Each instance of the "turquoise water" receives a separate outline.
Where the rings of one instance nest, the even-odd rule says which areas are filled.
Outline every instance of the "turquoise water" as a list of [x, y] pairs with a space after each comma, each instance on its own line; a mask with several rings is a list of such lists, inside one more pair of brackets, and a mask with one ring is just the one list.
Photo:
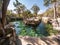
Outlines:
[[[30, 33], [32, 33], [33, 36], [34, 35], [47, 35], [47, 32], [45, 28], [45, 24], [41, 22], [37, 27], [36, 26], [34, 30], [33, 27], [25, 25], [23, 22], [24, 21], [16, 21], [12, 23], [15, 25], [16, 34], [19, 35], [20, 35], [22, 31], [22, 30], [26, 30], [26, 35], [31, 35]], [[33, 30], [34, 31], [36, 28], [36, 32], [33, 32], [31, 31]], [[25, 32], [24, 32], [21, 34], [25, 34]]]
[[38, 26], [37, 28], [37, 32], [40, 34], [44, 35], [48, 35], [48, 33], [46, 29], [45, 25], [42, 21]]
[[28, 26], [27, 26], [22, 22], [24, 21], [17, 21], [12, 23], [15, 25], [16, 34], [18, 34], [19, 36], [20, 31], [24, 29], [27, 30], [32, 30], [32, 27]]

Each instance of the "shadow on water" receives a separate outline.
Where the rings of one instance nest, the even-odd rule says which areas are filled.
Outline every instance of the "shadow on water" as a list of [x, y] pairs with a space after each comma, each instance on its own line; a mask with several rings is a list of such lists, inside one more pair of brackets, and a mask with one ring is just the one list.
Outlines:
[[43, 36], [48, 36], [49, 35], [47, 31], [45, 26], [46, 24], [45, 25], [42, 21], [38, 26], [37, 28], [37, 32], [40, 34], [45, 35]]

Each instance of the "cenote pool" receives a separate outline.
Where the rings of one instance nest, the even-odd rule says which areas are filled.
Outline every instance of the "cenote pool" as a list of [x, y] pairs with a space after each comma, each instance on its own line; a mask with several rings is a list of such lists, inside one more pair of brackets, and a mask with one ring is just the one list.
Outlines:
[[[45, 27], [44, 23], [41, 22], [37, 27], [33, 28], [32, 26], [28, 26], [23, 23], [23, 21], [16, 21], [12, 23], [16, 26], [14, 27], [16, 31], [17, 36], [18, 35], [21, 35], [26, 36], [24, 35], [35, 36], [44, 36], [48, 35], [46, 29], [45, 31]], [[36, 30], [36, 31], [35, 32], [35, 30]]]

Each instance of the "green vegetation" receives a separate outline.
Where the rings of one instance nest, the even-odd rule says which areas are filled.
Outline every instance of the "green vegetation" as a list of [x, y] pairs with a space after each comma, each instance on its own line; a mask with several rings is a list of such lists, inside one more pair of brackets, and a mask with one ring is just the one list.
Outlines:
[[58, 4], [60, 0], [44, 0], [44, 5], [47, 6], [52, 7], [53, 5], [54, 9], [54, 20], [56, 18], [57, 12], [56, 13], [57, 8], [55, 8], [59, 5], [56, 4]]
[[[49, 18], [54, 18], [54, 10], [52, 7], [48, 8], [42, 15], [42, 16], [51, 17]], [[57, 14], [55, 16], [56, 18], [60, 17], [60, 5], [59, 5], [55, 8], [57, 8], [56, 12]]]
[[47, 36], [54, 34], [58, 34], [58, 31], [57, 30], [53, 30], [52, 25], [48, 24], [47, 23], [45, 27], [47, 32], [48, 33], [43, 34], [38, 31], [40, 30], [34, 31], [36, 29], [33, 29], [33, 27], [25, 25], [21, 20], [19, 27], [18, 25], [18, 28], [20, 28], [20, 32], [19, 35], [26, 36], [38, 37], [42, 37]]
[[42, 37], [45, 36], [34, 31], [34, 29], [29, 29], [31, 30], [24, 28], [23, 28], [20, 33], [20, 35], [24, 36], [28, 36], [37, 37]]
[[17, 8], [13, 10], [17, 12], [16, 13], [19, 15], [20, 18], [20, 14], [22, 14], [25, 10], [26, 9], [25, 5], [24, 5], [17, 0], [14, 1], [16, 2], [13, 2], [13, 5]]
[[46, 24], [46, 28], [47, 32], [51, 35], [54, 34], [58, 34], [58, 31], [57, 30], [53, 30], [53, 29], [52, 25], [48, 24]]
[[33, 27], [25, 25], [22, 21], [18, 21], [20, 22], [18, 27], [16, 28], [20, 28], [20, 33], [17, 35], [28, 36], [37, 37], [41, 37], [45, 35], [43, 35], [38, 33], [38, 30], [36, 33], [33, 28]]
[[32, 27], [25, 25], [21, 20], [20, 24], [19, 29], [20, 27], [20, 33], [19, 34], [23, 36], [30, 36], [35, 37], [33, 36], [37, 37], [39, 34], [36, 33]]
[[12, 10], [7, 10], [6, 16], [7, 15], [11, 16], [12, 14]]
[[30, 29], [29, 31], [29, 29], [25, 27], [20, 31], [20, 35], [24, 36], [28, 35], [27, 36], [39, 37], [46, 36], [47, 35], [48, 36], [54, 34], [58, 34], [58, 31], [57, 30], [53, 30], [51, 26], [52, 25], [46, 25], [46, 29], [49, 34], [46, 34], [44, 35], [40, 33], [37, 33], [40, 31], [35, 32], [34, 29]]
[[37, 5], [33, 5], [31, 9], [32, 9], [35, 15], [37, 15], [37, 13], [38, 13], [40, 9]]
[[13, 10], [16, 11], [17, 15], [16, 16], [18, 15], [19, 18], [25, 18], [32, 17], [33, 16], [30, 10], [27, 9], [24, 4], [21, 3], [17, 0], [14, 1], [16, 2], [13, 2], [13, 5], [17, 8]]
[[31, 11], [27, 9], [27, 11], [26, 9], [23, 13], [23, 18], [28, 18], [33, 17], [33, 14], [31, 14]]
[[[52, 25], [49, 24], [46, 24], [42, 22], [42, 24], [40, 23], [41, 24], [41, 28], [39, 27], [40, 29], [39, 30], [37, 29], [38, 26], [35, 27], [35, 26], [28, 26], [28, 25], [26, 25], [23, 23], [23, 21], [26, 21], [24, 19], [27, 19], [28, 22], [30, 20], [30, 22], [28, 23], [33, 22], [33, 21], [35, 22], [36, 21], [37, 24], [38, 18], [42, 18], [42, 15], [44, 15], [44, 16], [49, 16], [50, 17], [50, 16], [53, 17], [54, 16], [55, 19], [57, 17], [57, 13], [60, 12], [60, 10], [58, 11], [56, 10], [58, 8], [60, 9], [60, 7], [57, 7], [57, 4], [60, 0], [44, 0], [44, 4], [46, 6], [52, 7], [54, 5], [54, 8], [52, 8], [52, 10], [50, 8], [44, 14], [41, 14], [40, 16], [38, 15], [38, 12], [39, 12], [40, 8], [37, 5], [33, 5], [32, 8], [31, 8], [33, 12], [33, 15], [31, 11], [26, 8], [25, 5], [19, 2], [18, 0], [15, 0], [15, 2], [13, 2], [13, 4], [15, 8], [14, 11], [16, 11], [17, 14], [14, 13], [13, 12], [12, 10], [7, 10], [8, 4], [9, 4], [10, 0], [0, 0], [0, 10], [2, 12], [2, 20], [1, 20], [1, 24], [0, 24], [0, 32], [1, 32], [0, 35], [2, 35], [0, 36], [1, 39], [3, 39], [4, 38], [4, 40], [0, 41], [2, 42], [5, 41], [6, 38], [9, 41], [9, 44], [10, 44], [10, 37], [12, 37], [13, 38], [13, 40], [11, 39], [11, 42], [12, 44], [15, 42], [17, 42], [15, 40], [16, 39], [16, 33], [15, 31], [14, 28], [10, 28], [10, 27], [15, 27], [15, 26], [12, 26], [12, 25], [8, 25], [6, 24], [7, 23], [7, 21], [9, 22], [10, 21], [10, 19], [12, 20], [13, 18], [15, 18], [15, 21], [17, 17], [17, 20], [21, 21], [19, 22], [20, 23], [19, 26], [16, 25], [16, 28], [21, 28], [19, 29], [20, 32], [19, 32], [19, 35], [22, 35], [22, 36], [32, 36], [32, 37], [44, 37], [44, 36], [49, 36], [53, 34], [58, 34], [58, 31], [57, 30], [53, 30], [53, 28]], [[23, 21], [20, 20], [21, 17]], [[9, 36], [9, 38], [7, 37], [7, 35]], [[7, 20], [6, 20], [6, 17], [7, 17]], [[32, 23], [32, 25], [35, 23]], [[4, 43], [1, 43], [1, 45]], [[36, 17], [34, 17], [35, 15]], [[12, 19], [11, 17], [13, 17]], [[32, 16], [33, 18], [31, 18]], [[34, 19], [36, 20], [34, 21]], [[18, 31], [18, 29], [16, 31]], [[8, 35], [8, 33], [10, 34]], [[18, 24], [18, 23], [15, 23]], [[53, 12], [55, 12], [53, 13]], [[52, 16], [52, 15], [54, 15]], [[37, 17], [37, 16], [39, 16]], [[42, 27], [44, 27], [42, 28]], [[45, 28], [43, 29], [43, 28]], [[1, 37], [2, 36], [2, 38]], [[53, 10], [54, 9], [54, 10]], [[46, 15], [45, 15], [46, 14]], [[30, 19], [29, 18], [30, 18]], [[28, 20], [29, 19], [29, 20]], [[32, 21], [31, 21], [32, 20]], [[14, 25], [14, 24], [13, 24]], [[6, 25], [7, 25], [7, 26]], [[10, 29], [9, 28], [10, 28]], [[17, 32], [18, 33], [18, 32]], [[11, 36], [10, 36], [11, 35]], [[13, 43], [12, 43], [13, 42]], [[16, 44], [16, 43], [15, 44]]]
[[[15, 8], [14, 11], [16, 11], [17, 14], [15, 14], [11, 10], [7, 10], [7, 6], [8, 6], [10, 0], [6, 0], [7, 1], [3, 0], [3, 4], [2, 3], [0, 3], [0, 9], [2, 5], [2, 25], [4, 27], [6, 23], [6, 15], [12, 16], [11, 17], [19, 17], [19, 18], [23, 18], [26, 19], [27, 18], [33, 17], [33, 15], [36, 15], [37, 16], [40, 9], [37, 5], [33, 5], [31, 9], [32, 9], [33, 12], [33, 14], [31, 13], [32, 12], [25, 7], [25, 5], [21, 3], [18, 0], [15, 0], [15, 2], [13, 2], [13, 4]], [[26, 36], [24, 35], [35, 36], [38, 37], [38, 36], [45, 36], [45, 35], [38, 33], [39, 31], [36, 31], [35, 33], [34, 29], [32, 29], [32, 27], [29, 26], [23, 26], [23, 24], [22, 23], [20, 24], [19, 28], [21, 28], [20, 35]], [[50, 17], [51, 14], [51, 17], [53, 17], [52, 15], [54, 15], [54, 18], [57, 17], [56, 15], [57, 12], [56, 12], [56, 4], [58, 3], [59, 0], [57, 1], [56, 0], [44, 0], [44, 5], [47, 6], [51, 7], [52, 5], [54, 5], [54, 11], [52, 7], [52, 10], [49, 9], [44, 14], [41, 14], [41, 16], [40, 17], [42, 17], [42, 15], [45, 15], [46, 14], [46, 16], [49, 16]], [[55, 34], [59, 32], [55, 30], [53, 30], [52, 26], [50, 24], [46, 24], [46, 30], [51, 35], [51, 34]], [[55, 13], [53, 14], [53, 12]], [[0, 1], [0, 2], [2, 2]], [[7, 4], [5, 5], [5, 4]], [[8, 12], [6, 13], [6, 12]], [[9, 19], [9, 18], [8, 18]]]

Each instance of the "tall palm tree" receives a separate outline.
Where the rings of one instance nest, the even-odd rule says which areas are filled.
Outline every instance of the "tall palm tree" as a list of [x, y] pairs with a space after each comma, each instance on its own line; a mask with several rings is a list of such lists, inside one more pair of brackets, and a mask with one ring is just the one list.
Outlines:
[[2, 26], [4, 27], [6, 23], [6, 14], [8, 5], [10, 1], [11, 0], [3, 0], [2, 7]]
[[31, 9], [32, 9], [35, 15], [37, 15], [37, 14], [40, 9], [37, 5], [33, 5]]
[[48, 0], [44, 0], [44, 5], [47, 6], [53, 6], [54, 8], [54, 20], [56, 17], [56, 8], [58, 1], [60, 1], [60, 0]]

